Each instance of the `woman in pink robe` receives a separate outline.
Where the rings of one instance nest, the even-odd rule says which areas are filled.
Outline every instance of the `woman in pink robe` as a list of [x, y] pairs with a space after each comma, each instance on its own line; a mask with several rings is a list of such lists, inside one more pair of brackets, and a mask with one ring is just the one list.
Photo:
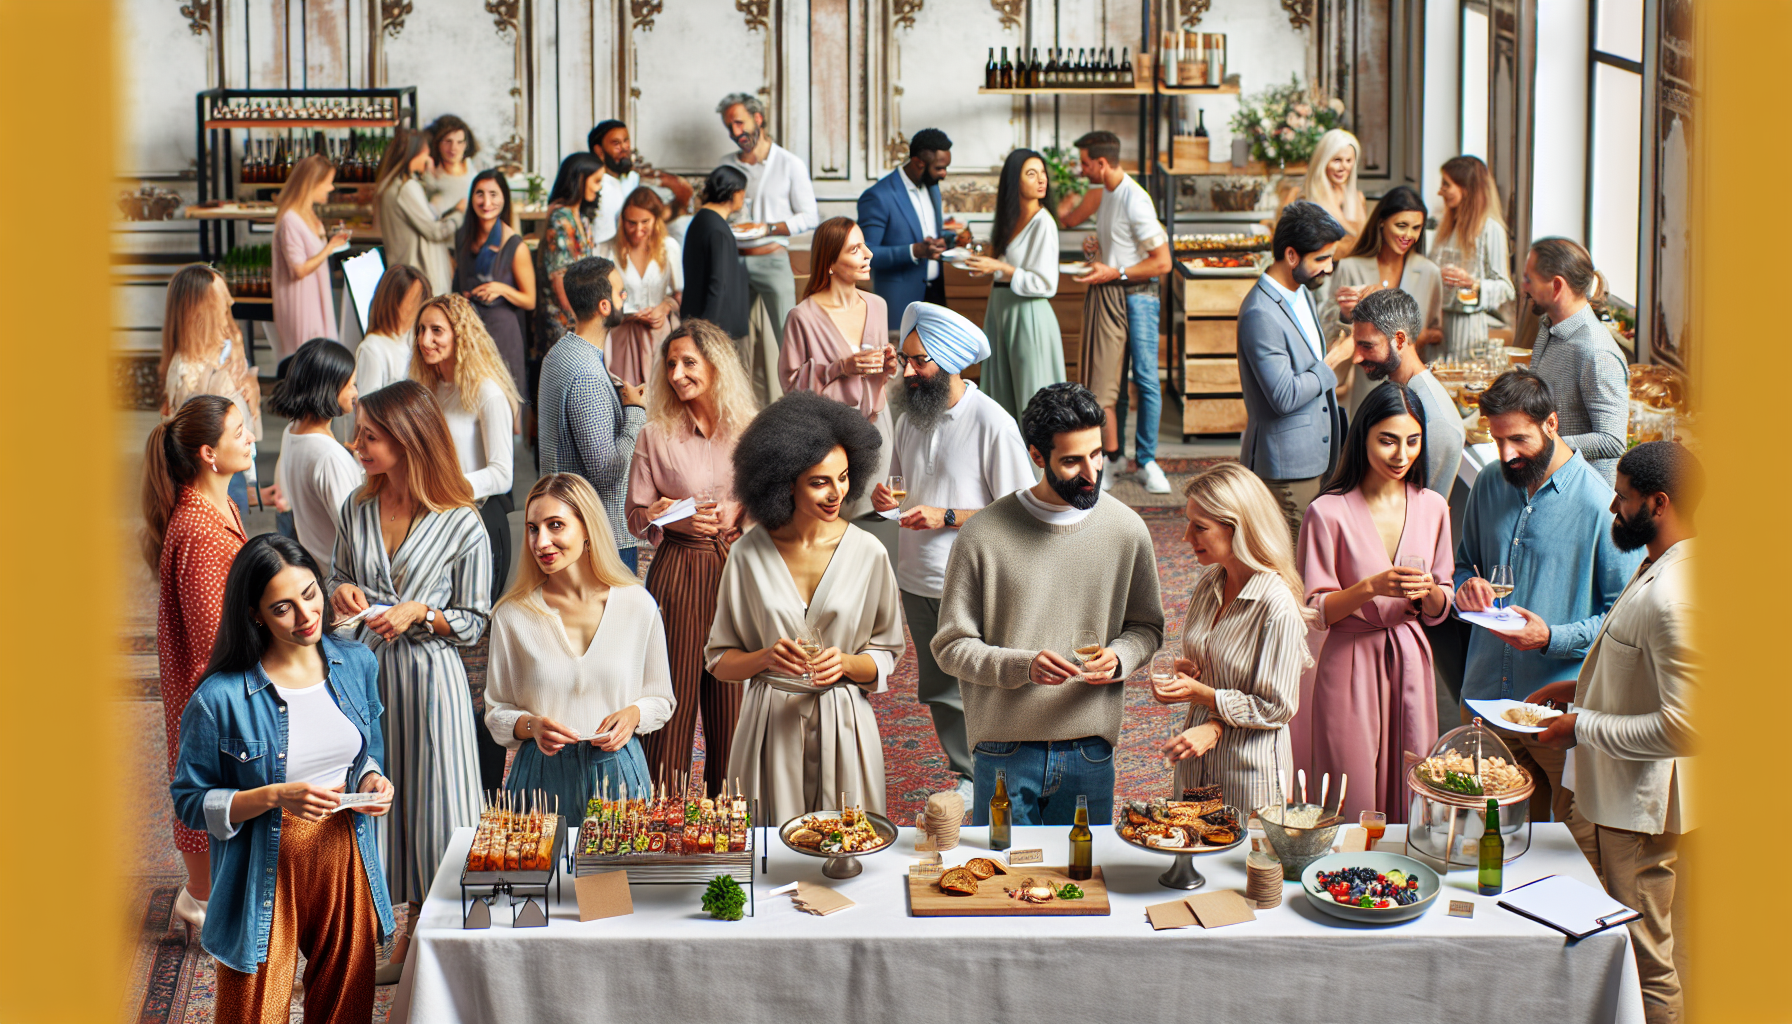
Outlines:
[[[1326, 631], [1310, 705], [1305, 703], [1312, 772], [1331, 773], [1334, 793], [1341, 773], [1351, 776], [1343, 816], [1353, 822], [1362, 810], [1384, 810], [1390, 822], [1405, 822], [1408, 803], [1403, 752], [1427, 755], [1438, 734], [1432, 653], [1420, 623], [1437, 624], [1449, 613], [1453, 564], [1448, 505], [1442, 497], [1424, 487], [1424, 408], [1407, 388], [1389, 381], [1371, 391], [1350, 429], [1339, 468], [1306, 512], [1300, 535], [1298, 558], [1316, 628]], [[1406, 563], [1413, 555], [1424, 560], [1423, 570]]]

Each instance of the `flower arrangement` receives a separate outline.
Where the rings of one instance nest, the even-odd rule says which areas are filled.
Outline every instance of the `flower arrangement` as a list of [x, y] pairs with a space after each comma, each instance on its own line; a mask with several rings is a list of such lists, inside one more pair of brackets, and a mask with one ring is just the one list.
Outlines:
[[1073, 148], [1046, 147], [1041, 153], [1045, 163], [1050, 184], [1051, 194], [1061, 199], [1068, 196], [1081, 197], [1089, 188], [1089, 182], [1079, 174], [1079, 153]]
[[1250, 140], [1252, 157], [1257, 160], [1288, 165], [1303, 163], [1310, 158], [1320, 138], [1325, 132], [1342, 124], [1345, 108], [1342, 102], [1313, 87], [1301, 85], [1297, 77], [1291, 77], [1289, 85], [1272, 87], [1241, 102], [1230, 122], [1231, 132]]

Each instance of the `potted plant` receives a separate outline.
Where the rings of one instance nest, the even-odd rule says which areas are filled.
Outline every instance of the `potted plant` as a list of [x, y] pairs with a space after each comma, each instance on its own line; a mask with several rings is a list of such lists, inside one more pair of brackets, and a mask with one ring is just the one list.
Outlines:
[[1080, 159], [1076, 150], [1049, 146], [1040, 152], [1046, 165], [1051, 193], [1057, 196], [1057, 208], [1053, 213], [1059, 221], [1079, 203], [1089, 188], [1089, 182], [1077, 172]]

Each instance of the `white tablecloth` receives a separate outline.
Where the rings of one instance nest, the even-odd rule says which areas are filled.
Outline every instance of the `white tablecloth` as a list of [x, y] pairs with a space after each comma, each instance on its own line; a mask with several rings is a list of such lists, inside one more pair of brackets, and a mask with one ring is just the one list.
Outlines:
[[[1223, 928], [1152, 931], [1143, 908], [1178, 896], [1155, 882], [1170, 858], [1126, 846], [1107, 827], [1096, 827], [1095, 854], [1112, 896], [1109, 917], [911, 918], [904, 874], [913, 857], [911, 828], [889, 849], [863, 859], [864, 873], [845, 882], [823, 878], [820, 861], [791, 854], [773, 836], [770, 874], [759, 876], [758, 916], [731, 923], [712, 920], [700, 908], [701, 886], [633, 886], [633, 916], [579, 923], [570, 878], [546, 928], [511, 929], [509, 910], [496, 909], [491, 930], [461, 930], [458, 879], [473, 830], [458, 831], [425, 903], [392, 1020], [421, 1022], [762, 1021], [783, 1024], [913, 1019], [961, 1023], [1124, 1018], [1131, 1021], [1396, 1022], [1492, 1018], [1517, 1022], [1641, 1022], [1641, 1002], [1629, 935], [1621, 926], [1570, 945], [1563, 935], [1476, 896], [1474, 871], [1458, 869], [1424, 917], [1392, 927], [1359, 926], [1321, 915], [1290, 882], [1283, 904], [1250, 922]], [[1531, 850], [1505, 869], [1508, 887], [1556, 872], [1598, 884], [1564, 825], [1536, 825]], [[859, 905], [822, 919], [804, 914], [766, 890], [797, 879], [832, 885]], [[1195, 860], [1211, 889], [1244, 889], [1244, 848]], [[1048, 864], [1067, 862], [1067, 828], [1015, 828], [1016, 847], [1043, 847]], [[964, 829], [960, 848], [944, 855], [950, 866], [985, 848], [984, 829]], [[1452, 898], [1476, 905], [1472, 920], [1446, 916]], [[1402, 827], [1392, 825], [1378, 849], [1401, 850]]]

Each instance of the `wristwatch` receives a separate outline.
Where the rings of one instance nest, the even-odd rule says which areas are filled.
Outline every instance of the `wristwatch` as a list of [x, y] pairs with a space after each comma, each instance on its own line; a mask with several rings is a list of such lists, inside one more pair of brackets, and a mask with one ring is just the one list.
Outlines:
[[1122, 268], [1118, 270], [1118, 280], [1123, 283], [1129, 283], [1129, 278], [1126, 269]]
[[949, 527], [956, 526], [957, 522], [956, 511], [954, 508], [947, 508], [944, 517], [944, 526]]
[[433, 624], [437, 617], [437, 612], [433, 609], [426, 608], [426, 613], [424, 617], [424, 621], [429, 627], [433, 628]]

